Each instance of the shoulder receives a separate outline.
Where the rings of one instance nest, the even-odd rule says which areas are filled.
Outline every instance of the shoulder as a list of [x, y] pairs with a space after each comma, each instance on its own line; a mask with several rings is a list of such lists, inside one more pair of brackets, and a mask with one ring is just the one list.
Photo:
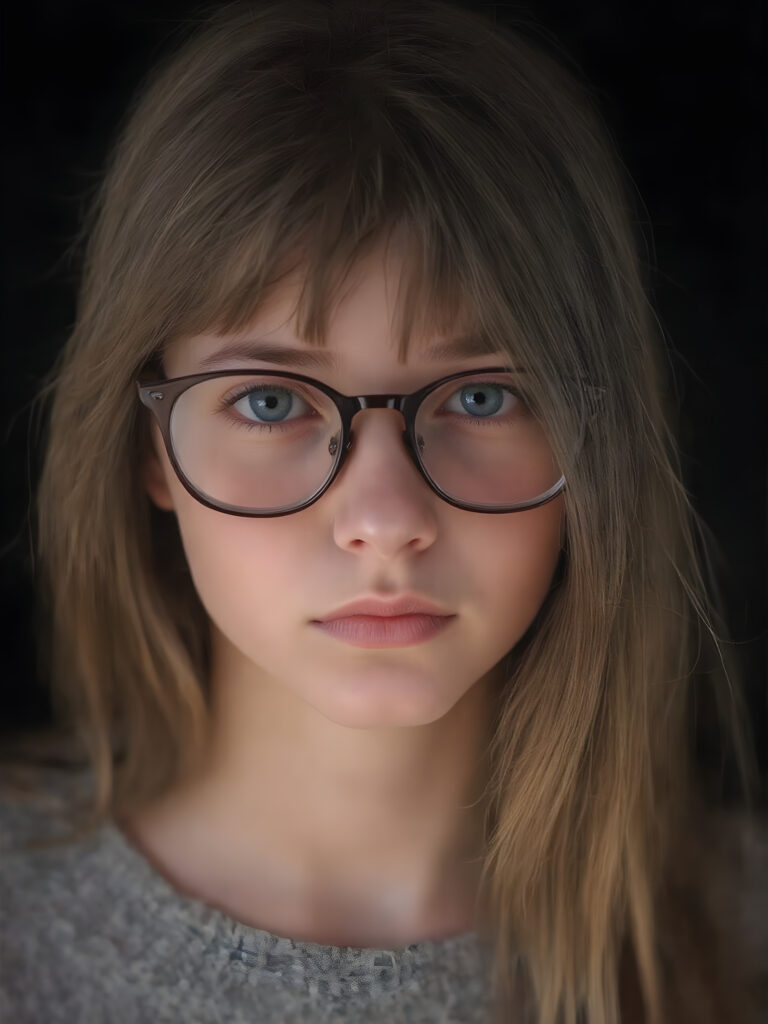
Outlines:
[[24, 766], [5, 767], [0, 785], [0, 865], [0, 991], [12, 1011], [8, 1018], [22, 1022], [110, 1019], [96, 1010], [102, 984], [113, 986], [130, 929], [115, 927], [114, 919], [120, 905], [120, 877], [114, 877], [114, 859], [102, 828], [80, 829], [81, 807], [89, 802], [89, 772], [64, 766]]
[[14, 857], [22, 851], [47, 844], [68, 832], [88, 799], [91, 785], [91, 775], [86, 766], [76, 763], [55, 764], [35, 762], [16, 761], [3, 764], [0, 771], [0, 845], [5, 859]]
[[89, 780], [87, 772], [60, 767], [23, 764], [4, 765], [0, 786], [0, 860], [2, 864], [0, 875], [0, 930], [5, 930], [13, 918], [32, 925], [38, 912], [48, 914], [48, 908], [58, 905], [63, 895], [72, 895], [72, 875], [88, 843], [88, 834], [76, 828], [79, 810], [88, 791]]
[[752, 945], [764, 952], [763, 962], [768, 964], [768, 817], [765, 813], [717, 809], [702, 814], [695, 832], [688, 837], [689, 853], [681, 862], [682, 872], [690, 872], [692, 879], [698, 881], [700, 893], [709, 917], [720, 921], [723, 928], [743, 937], [745, 945]]
[[660, 951], [669, 979], [676, 1020], [703, 1023], [728, 1019], [736, 1024], [758, 1022], [767, 1013], [768, 983], [768, 820], [765, 813], [718, 809], [699, 811], [674, 848], [668, 875], [659, 901]]
[[61, 819], [83, 791], [86, 778], [85, 769], [27, 761], [15, 761], [0, 765], [0, 813], [4, 827], [0, 837], [5, 849], [21, 838], [27, 828], [51, 833], [55, 827], [55, 821]]

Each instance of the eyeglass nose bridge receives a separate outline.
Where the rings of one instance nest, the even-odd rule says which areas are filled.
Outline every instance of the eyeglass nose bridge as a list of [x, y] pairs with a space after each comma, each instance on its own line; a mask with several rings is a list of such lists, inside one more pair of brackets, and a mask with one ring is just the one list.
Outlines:
[[[355, 439], [355, 433], [352, 423], [358, 412], [367, 409], [390, 409], [399, 413], [401, 417], [406, 424], [406, 428], [401, 431], [401, 435], [404, 445], [409, 457], [422, 477], [429, 483], [426, 473], [415, 450], [408, 430], [406, 413], [402, 405], [402, 396], [385, 395], [357, 396], [358, 408], [352, 413], [348, 425], [348, 433], [347, 438], [337, 471], [340, 470], [348, 454], [352, 450]], [[336, 455], [337, 441], [332, 437], [329, 447], [329, 454]], [[415, 434], [416, 443], [420, 451], [423, 452], [424, 440], [420, 435]]]

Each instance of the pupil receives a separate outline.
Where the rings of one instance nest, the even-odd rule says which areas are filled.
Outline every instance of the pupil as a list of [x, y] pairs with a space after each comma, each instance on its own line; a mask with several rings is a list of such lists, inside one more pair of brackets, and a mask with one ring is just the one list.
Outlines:
[[[462, 393], [462, 401], [467, 411], [479, 414], [488, 406], [489, 414], [500, 410], [503, 400], [501, 388], [489, 384], [477, 387], [477, 390], [471, 391], [468, 386]], [[494, 392], [493, 396], [486, 394], [486, 392]]]
[[277, 408], [280, 402], [281, 396], [261, 390], [260, 391], [252, 392], [249, 397], [249, 404], [253, 412], [258, 415], [273, 411]]

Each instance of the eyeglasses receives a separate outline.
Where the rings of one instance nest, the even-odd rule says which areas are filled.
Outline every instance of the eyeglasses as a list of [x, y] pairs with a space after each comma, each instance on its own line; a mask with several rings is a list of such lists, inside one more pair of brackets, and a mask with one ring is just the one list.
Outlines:
[[402, 413], [404, 448], [430, 488], [451, 506], [480, 513], [510, 513], [533, 508], [552, 500], [566, 486], [543, 426], [525, 399], [521, 373], [497, 367], [451, 374], [409, 394], [345, 395], [308, 376], [279, 371], [216, 371], [151, 382], [136, 381], [139, 399], [155, 415], [169, 459], [184, 488], [205, 506], [234, 516], [275, 517], [301, 511], [317, 501], [337, 477], [354, 443], [353, 417], [363, 409], [394, 409]]

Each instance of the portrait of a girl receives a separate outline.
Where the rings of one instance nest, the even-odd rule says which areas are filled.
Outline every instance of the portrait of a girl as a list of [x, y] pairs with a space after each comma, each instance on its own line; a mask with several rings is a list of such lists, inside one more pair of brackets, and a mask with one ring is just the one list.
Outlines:
[[[87, 240], [75, 324], [46, 385], [46, 450], [36, 496], [38, 557], [62, 756], [46, 765], [3, 762], [0, 1007], [7, 1022], [229, 1024], [495, 1022], [521, 1024], [757, 1024], [765, 1010], [765, 953], [748, 924], [767, 911], [764, 887], [745, 891], [747, 868], [766, 862], [764, 834], [748, 808], [754, 772], [747, 719], [707, 582], [698, 521], [681, 480], [665, 346], [645, 287], [631, 186], [587, 87], [523, 30], [441, 0], [353, 4], [287, 0], [217, 5], [151, 72], [124, 122], [82, 233]], [[716, 693], [722, 729], [741, 760], [745, 810], [718, 808], [693, 767], [691, 705], [702, 686]]]

